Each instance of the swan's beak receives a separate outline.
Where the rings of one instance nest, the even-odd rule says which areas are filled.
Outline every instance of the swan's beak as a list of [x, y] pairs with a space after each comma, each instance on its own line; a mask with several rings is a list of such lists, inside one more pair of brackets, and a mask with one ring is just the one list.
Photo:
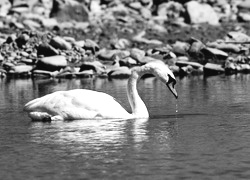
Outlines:
[[178, 95], [176, 90], [174, 86], [175, 86], [176, 82], [175, 84], [175, 81], [171, 81], [167, 83], [166, 84], [171, 92], [172, 92], [176, 99], [178, 98]]

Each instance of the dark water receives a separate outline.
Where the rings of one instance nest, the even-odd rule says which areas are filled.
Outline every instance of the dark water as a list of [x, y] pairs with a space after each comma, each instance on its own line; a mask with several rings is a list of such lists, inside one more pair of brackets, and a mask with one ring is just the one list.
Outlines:
[[123, 102], [124, 107], [130, 109], [126, 96], [126, 80], [117, 80], [109, 81], [105, 79], [59, 80], [40, 80], [34, 81], [30, 80], [0, 80], [0, 179], [91, 179], [249, 179], [250, 175], [250, 75], [236, 75], [232, 76], [219, 76], [206, 78], [200, 77], [189, 77], [182, 79], [178, 79], [177, 90], [180, 98], [176, 101], [165, 85], [153, 78], [142, 80], [139, 84], [139, 91], [147, 106], [152, 117], [148, 120], [102, 120], [94, 121], [82, 120], [66, 122], [56, 122], [48, 123], [32, 122], [22, 110], [23, 105], [28, 101], [54, 91], [81, 88], [93, 89], [106, 92]]

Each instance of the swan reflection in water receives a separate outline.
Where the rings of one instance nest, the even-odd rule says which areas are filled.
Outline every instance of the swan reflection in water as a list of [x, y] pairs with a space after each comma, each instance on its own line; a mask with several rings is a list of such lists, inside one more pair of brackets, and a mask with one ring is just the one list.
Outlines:
[[161, 123], [165, 121], [160, 121], [160, 124], [156, 125], [155, 119], [134, 119], [123, 121], [125, 120], [109, 120], [86, 120], [64, 121], [58, 121], [50, 123], [32, 122], [30, 127], [31, 141], [35, 143], [56, 146], [57, 149], [66, 149], [73, 153], [79, 154], [86, 153], [93, 153], [99, 151], [118, 151], [120, 150], [133, 147], [133, 150], [139, 151], [144, 148], [155, 148], [150, 146], [155, 144], [155, 147], [158, 146], [159, 150], [164, 149], [170, 150], [169, 146], [171, 131], [175, 131], [175, 126], [167, 121], [165, 123]]
[[[126, 121], [122, 120], [114, 120], [80, 120], [61, 122], [45, 123], [33, 122], [30, 130], [32, 135], [31, 139], [35, 142], [40, 142], [48, 144], [66, 145], [72, 145], [72, 150], [81, 152], [90, 149], [94, 150], [94, 149], [98, 150], [107, 146], [119, 147], [131, 140], [131, 136], [135, 137], [136, 141], [140, 140], [146, 141], [147, 139], [145, 129], [140, 129], [141, 127], [145, 127], [145, 125], [140, 125], [139, 129], [133, 129], [138, 127], [136, 122], [141, 121], [134, 119]], [[146, 119], [141, 123], [146, 123]], [[77, 146], [78, 150], [74, 148]]]

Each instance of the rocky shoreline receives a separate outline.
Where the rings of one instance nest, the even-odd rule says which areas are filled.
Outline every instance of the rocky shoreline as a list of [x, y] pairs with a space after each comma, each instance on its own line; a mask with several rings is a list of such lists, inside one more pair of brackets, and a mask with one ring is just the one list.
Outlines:
[[[153, 1], [130, 1], [130, 3], [119, 1], [113, 3], [106, 1], [88, 1], [84, 3], [76, 1], [67, 1], [55, 11], [55, 4], [62, 1], [54, 0], [51, 9], [44, 7], [43, 11], [47, 10], [55, 17], [48, 17], [45, 12], [42, 17], [34, 13], [29, 7], [24, 13], [19, 11], [17, 7], [28, 7], [32, 5], [13, 5], [8, 9], [6, 14], [1, 14], [0, 33], [0, 78], [23, 78], [73, 78], [94, 77], [127, 78], [131, 73], [131, 68], [159, 59], [166, 63], [175, 74], [180, 76], [191, 75], [209, 75], [243, 73], [250, 73], [250, 58], [249, 54], [250, 40], [247, 15], [250, 8], [246, 1], [239, 1], [236, 5], [229, 1], [220, 1], [223, 5], [217, 3], [193, 1], [182, 3], [175, 1], [157, 3]], [[197, 7], [206, 7], [211, 16], [198, 18], [191, 14], [193, 5], [197, 11]], [[75, 6], [86, 7], [79, 10], [78, 15], [68, 11]], [[229, 7], [227, 14], [218, 11], [218, 7]], [[79, 14], [85, 14], [87, 19], [77, 19]], [[184, 19], [188, 16], [189, 22]], [[33, 10], [37, 4], [33, 5]], [[187, 15], [182, 15], [184, 11]], [[67, 16], [63, 16], [68, 12]]]

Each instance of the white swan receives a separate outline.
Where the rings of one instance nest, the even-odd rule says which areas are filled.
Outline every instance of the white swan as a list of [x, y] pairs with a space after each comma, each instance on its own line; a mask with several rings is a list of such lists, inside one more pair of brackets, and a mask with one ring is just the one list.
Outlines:
[[127, 94], [132, 111], [132, 114], [128, 113], [114, 98], [106, 93], [83, 89], [78, 89], [66, 91], [58, 91], [33, 100], [27, 103], [24, 108], [24, 111], [28, 112], [29, 117], [34, 120], [40, 120], [38, 121], [49, 120], [64, 120], [87, 119], [120, 119], [143, 118], [148, 118], [149, 116], [148, 111], [144, 103], [138, 94], [136, 85], [141, 76], [149, 73], [154, 75], [167, 85], [170, 90], [177, 99], [178, 96], [174, 86], [176, 83], [175, 77], [169, 68], [161, 61], [152, 61], [142, 66], [133, 68], [131, 75], [128, 81], [127, 90]]

